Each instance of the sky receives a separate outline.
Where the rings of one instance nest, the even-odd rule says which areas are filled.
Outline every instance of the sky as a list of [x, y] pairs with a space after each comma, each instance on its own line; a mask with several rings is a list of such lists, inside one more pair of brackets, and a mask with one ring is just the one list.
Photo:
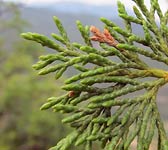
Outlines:
[[[30, 5], [34, 3], [36, 3], [47, 4], [55, 2], [79, 2], [88, 4], [101, 5], [116, 5], [117, 1], [118, 0], [5, 0], [8, 1], [12, 1], [26, 3], [24, 4]], [[168, 0], [159, 0], [159, 1], [161, 8], [163, 11], [164, 13], [168, 8]], [[126, 7], [131, 8], [132, 8], [132, 6], [133, 2], [130, 0], [121, 0], [125, 5]], [[149, 6], [150, 2], [150, 0], [144, 0], [147, 5]]]

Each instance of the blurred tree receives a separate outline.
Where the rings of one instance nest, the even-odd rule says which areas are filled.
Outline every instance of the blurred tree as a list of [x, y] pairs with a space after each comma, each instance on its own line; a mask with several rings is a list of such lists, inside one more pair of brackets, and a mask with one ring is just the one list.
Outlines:
[[[38, 109], [43, 102], [39, 100], [42, 100], [52, 94], [58, 95], [60, 91], [56, 88], [62, 83], [57, 81], [56, 85], [51, 86], [53, 82], [52, 78], [37, 79], [35, 74], [30, 67], [33, 61], [33, 58], [23, 52], [23, 45], [17, 45], [22, 47], [22, 51], [16, 50], [11, 55], [6, 58], [1, 67], [2, 72], [0, 76], [1, 91], [0, 94], [1, 99], [0, 104], [0, 130], [1, 136], [0, 145], [0, 149], [11, 150], [11, 149], [15, 150], [27, 150], [25, 149], [32, 150], [37, 149], [41, 150], [45, 149], [53, 144], [63, 136], [66, 129], [61, 126], [60, 122], [61, 116], [56, 115], [49, 112], [42, 112]], [[25, 50], [28, 51], [28, 43], [26, 43]], [[52, 118], [57, 118], [56, 120]], [[35, 147], [37, 148], [30, 148]]]
[[[61, 116], [48, 112], [43, 112], [38, 109], [43, 102], [42, 101], [50, 95], [59, 95], [60, 91], [57, 87], [61, 85], [61, 81], [54, 83], [58, 86], [53, 85], [53, 78], [48, 77], [42, 78], [36, 77], [36, 75], [31, 67], [37, 57], [43, 51], [34, 51], [34, 49], [42, 49], [39, 45], [30, 43], [26, 41], [21, 40], [11, 44], [11, 50], [7, 49], [6, 45], [8, 45], [10, 40], [13, 40], [14, 36], [9, 36], [9, 30], [15, 30], [15, 36], [19, 36], [19, 34], [23, 29], [26, 23], [21, 19], [19, 10], [17, 6], [13, 4], [5, 3], [2, 1], [0, 1], [0, 37], [1, 41], [0, 46], [0, 68], [1, 72], [0, 77], [0, 133], [0, 150], [45, 150], [52, 145], [56, 143], [62, 137], [66, 134], [67, 128], [60, 125]], [[5, 35], [8, 36], [8, 40], [5, 39]], [[11, 16], [7, 19], [6, 16]]]
[[[25, 20], [21, 18], [21, 15], [17, 5], [13, 3], [9, 3], [5, 2], [2, 0], [0, 0], [0, 23], [1, 21], [0, 28], [0, 32], [6, 32], [8, 30], [14, 30], [20, 33], [21, 32], [23, 31], [23, 27], [26, 27], [24, 26], [29, 24], [25, 21]], [[21, 7], [20, 5], [19, 7]]]

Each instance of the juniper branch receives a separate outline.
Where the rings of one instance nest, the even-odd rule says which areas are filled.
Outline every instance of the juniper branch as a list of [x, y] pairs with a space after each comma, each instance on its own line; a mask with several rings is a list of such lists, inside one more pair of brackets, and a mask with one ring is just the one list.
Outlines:
[[[164, 125], [159, 112], [156, 101], [156, 97], [159, 89], [163, 86], [168, 83], [168, 71], [152, 67], [139, 56], [142, 55], [151, 59], [168, 65], [168, 14], [168, 10], [164, 15], [159, 5], [158, 0], [151, 0], [151, 6], [148, 10], [143, 0], [132, 0], [136, 3], [133, 9], [135, 16], [130, 16], [127, 12], [124, 5], [118, 0], [118, 8], [119, 16], [124, 20], [125, 28], [120, 27], [112, 21], [102, 17], [101, 20], [106, 26], [102, 32], [94, 26], [85, 26], [79, 21], [75, 22], [84, 40], [85, 44], [83, 45], [75, 42], [71, 42], [60, 20], [56, 17], [53, 18], [60, 34], [51, 33], [53, 40], [43, 35], [36, 33], [23, 33], [22, 37], [28, 40], [32, 40], [56, 51], [56, 54], [50, 54], [39, 57], [40, 61], [33, 65], [34, 69], [39, 70], [39, 75], [45, 75], [49, 73], [55, 73], [55, 79], [60, 78], [67, 69], [73, 66], [80, 72], [65, 80], [65, 84], [61, 88], [68, 93], [64, 95], [49, 98], [45, 104], [41, 108], [42, 110], [51, 109], [56, 112], [69, 114], [61, 122], [69, 124], [75, 130], [63, 139], [55, 146], [50, 150], [65, 150], [69, 149], [71, 145], [84, 145], [86, 150], [91, 150], [93, 142], [99, 141], [103, 149], [110, 150], [115, 149], [122, 150], [126, 150], [130, 148], [132, 142], [137, 141], [137, 150], [148, 150], [154, 138], [154, 134], [157, 128], [158, 136], [158, 150], [168, 150], [168, 140]], [[132, 23], [141, 25], [145, 36], [141, 36], [134, 34], [132, 28]], [[158, 14], [160, 21], [159, 27], [155, 18], [155, 11]], [[98, 49], [93, 46], [92, 42], [99, 42], [100, 48]], [[111, 56], [119, 58], [120, 62], [115, 61], [110, 59]], [[146, 77], [154, 77], [150, 80], [145, 82]], [[108, 83], [107, 87], [100, 86], [105, 83]], [[116, 106], [119, 106], [114, 111], [110, 111]], [[94, 66], [86, 67], [88, 63]], [[134, 93], [142, 90], [141, 94]], [[135, 96], [129, 96], [130, 92]], [[57, 60], [58, 63], [54, 64]]]

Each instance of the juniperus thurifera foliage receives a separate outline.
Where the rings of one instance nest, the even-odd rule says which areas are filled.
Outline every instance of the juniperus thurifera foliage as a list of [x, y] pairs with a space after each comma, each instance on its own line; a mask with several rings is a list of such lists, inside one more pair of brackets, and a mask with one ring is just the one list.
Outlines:
[[[91, 150], [94, 141], [101, 143], [102, 149], [109, 150], [128, 150], [133, 142], [137, 141], [137, 150], [148, 150], [155, 135], [158, 141], [158, 150], [168, 150], [168, 141], [165, 129], [158, 110], [156, 102], [156, 97], [159, 89], [168, 82], [168, 71], [153, 67], [148, 64], [142, 59], [142, 55], [150, 59], [166, 65], [168, 65], [168, 11], [163, 14], [157, 0], [151, 0], [151, 6], [148, 10], [143, 0], [133, 0], [136, 6], [133, 6], [134, 16], [130, 16], [122, 3], [118, 0], [118, 8], [119, 16], [125, 21], [125, 28], [120, 27], [110, 20], [103, 18], [100, 19], [105, 25], [103, 33], [94, 26], [85, 26], [79, 21], [77, 21], [77, 26], [84, 40], [85, 44], [71, 43], [63, 26], [58, 18], [54, 16], [54, 20], [60, 34], [51, 34], [56, 41], [50, 39], [43, 35], [35, 33], [25, 33], [21, 35], [26, 39], [38, 42], [43, 46], [51, 48], [58, 53], [38, 57], [41, 60], [33, 66], [36, 70], [40, 70], [39, 75], [45, 75], [49, 73], [54, 73], [56, 79], [61, 77], [68, 67], [73, 67], [80, 72], [65, 80], [65, 85], [61, 88], [66, 91], [66, 94], [59, 97], [50, 97], [47, 101], [41, 108], [42, 110], [51, 108], [56, 112], [65, 113], [69, 114], [61, 122], [67, 123], [74, 128], [73, 132], [63, 139], [55, 146], [50, 150], [68, 150], [71, 145], [77, 146], [83, 144], [86, 150]], [[145, 36], [139, 36], [132, 32], [132, 24], [137, 24], [141, 26]], [[100, 47], [96, 48], [92, 45], [93, 41], [99, 42]], [[159, 17], [159, 26], [155, 18], [156, 13]], [[111, 56], [119, 58], [119, 62], [114, 61]], [[108, 83], [105, 87], [103, 83]], [[54, 64], [57, 60], [58, 64]], [[137, 91], [141, 91], [140, 95]]]

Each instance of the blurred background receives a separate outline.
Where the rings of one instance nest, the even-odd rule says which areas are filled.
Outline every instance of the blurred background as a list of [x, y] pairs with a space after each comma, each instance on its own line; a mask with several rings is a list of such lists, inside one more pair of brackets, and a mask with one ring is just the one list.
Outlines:
[[[61, 95], [62, 93], [60, 87], [64, 79], [72, 74], [72, 71], [68, 71], [61, 80], [55, 81], [53, 75], [42, 76], [38, 76], [36, 71], [33, 70], [31, 66], [36, 62], [39, 56], [48, 53], [53, 53], [54, 51], [44, 48], [38, 44], [24, 40], [20, 37], [20, 33], [29, 31], [32, 32], [36, 32], [50, 36], [51, 33], [57, 33], [58, 32], [52, 19], [53, 16], [58, 16], [67, 30], [69, 36], [71, 41], [83, 43], [75, 24], [76, 20], [80, 20], [84, 25], [94, 25], [102, 30], [103, 25], [99, 20], [100, 17], [105, 17], [112, 20], [122, 26], [122, 21], [117, 14], [116, 0], [45, 0], [0, 0], [0, 71], [1, 69], [0, 78], [0, 150], [45, 150], [54, 145], [71, 130], [71, 129], [61, 123], [62, 116], [60, 114], [56, 114], [50, 111], [40, 111], [39, 108], [45, 102], [48, 97]], [[167, 111], [168, 103], [168, 85], [159, 90], [158, 101], [159, 108], [167, 131], [168, 131], [168, 109]], [[159, 0], [163, 11], [168, 9], [168, 0]], [[128, 4], [128, 0], [121, 0], [125, 3], [128, 13], [132, 13], [131, 6], [132, 8], [132, 2]], [[138, 34], [142, 34], [141, 30], [136, 26], [134, 26], [134, 31]], [[161, 64], [157, 64], [151, 64], [164, 69], [168, 67]], [[95, 144], [95, 150], [98, 150], [98, 146]], [[145, 1], [149, 4], [148, 0]]]

